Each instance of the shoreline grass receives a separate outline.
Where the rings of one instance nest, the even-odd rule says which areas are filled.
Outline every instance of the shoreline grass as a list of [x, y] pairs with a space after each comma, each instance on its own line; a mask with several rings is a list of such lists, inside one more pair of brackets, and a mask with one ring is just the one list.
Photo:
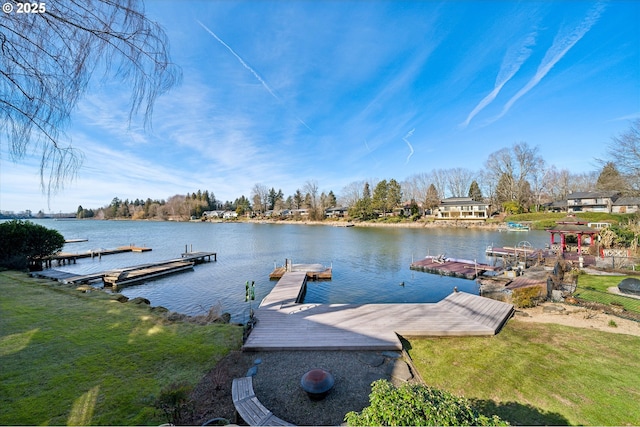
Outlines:
[[225, 324], [202, 326], [179, 322], [173, 323], [143, 307], [116, 302], [100, 291], [84, 294], [50, 282], [31, 278], [20, 272], [0, 272], [0, 396], [0, 425], [159, 425], [167, 421], [163, 414], [155, 408], [155, 401], [161, 390], [172, 383], [185, 382], [195, 385], [227, 353], [240, 347], [242, 339], [242, 327]]
[[509, 321], [500, 333], [493, 337], [433, 338], [416, 338], [410, 340], [410, 354], [416, 367], [427, 384], [470, 399], [484, 413], [496, 414], [513, 425], [640, 425], [640, 411], [637, 404], [640, 399], [640, 359], [636, 356], [640, 345], [640, 337], [558, 325], [520, 322], [516, 318]]

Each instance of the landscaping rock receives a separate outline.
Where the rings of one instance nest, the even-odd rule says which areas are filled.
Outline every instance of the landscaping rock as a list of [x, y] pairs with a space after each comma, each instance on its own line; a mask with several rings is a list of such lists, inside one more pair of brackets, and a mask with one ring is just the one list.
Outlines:
[[629, 294], [640, 295], [640, 279], [632, 278], [627, 278], [623, 280], [618, 284], [618, 289], [623, 293]]
[[400, 380], [404, 381], [408, 381], [412, 379], [413, 375], [410, 368], [406, 362], [402, 360], [393, 360], [389, 365], [387, 370], [387, 374]]
[[379, 366], [383, 364], [385, 360], [384, 357], [378, 354], [374, 353], [365, 353], [361, 354], [358, 354], [358, 358], [361, 362], [370, 366], [375, 367]]
[[545, 305], [543, 308], [543, 312], [548, 313], [555, 313], [560, 314], [567, 310], [563, 306], [553, 304], [555, 305]]
[[139, 305], [143, 304], [150, 305], [150, 300], [147, 299], [142, 297], [136, 297], [128, 301], [133, 304]]

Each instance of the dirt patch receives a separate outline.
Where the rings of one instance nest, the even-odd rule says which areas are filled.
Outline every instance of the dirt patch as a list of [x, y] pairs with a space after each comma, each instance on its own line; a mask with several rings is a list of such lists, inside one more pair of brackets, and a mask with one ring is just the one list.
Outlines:
[[608, 332], [640, 336], [640, 322], [626, 319], [610, 314], [604, 312], [596, 306], [592, 307], [573, 306], [565, 304], [551, 303], [544, 303], [536, 307], [519, 310], [516, 314], [516, 320], [527, 322], [554, 323], [574, 327], [592, 329]]

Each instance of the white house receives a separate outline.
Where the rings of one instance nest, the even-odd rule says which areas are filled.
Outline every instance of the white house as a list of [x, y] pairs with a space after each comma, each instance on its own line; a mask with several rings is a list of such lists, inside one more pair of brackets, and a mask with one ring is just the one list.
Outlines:
[[468, 219], [477, 220], [486, 220], [489, 215], [489, 205], [484, 202], [477, 202], [468, 197], [453, 197], [442, 200], [436, 209], [435, 214], [436, 218], [443, 219], [460, 219], [464, 220]]

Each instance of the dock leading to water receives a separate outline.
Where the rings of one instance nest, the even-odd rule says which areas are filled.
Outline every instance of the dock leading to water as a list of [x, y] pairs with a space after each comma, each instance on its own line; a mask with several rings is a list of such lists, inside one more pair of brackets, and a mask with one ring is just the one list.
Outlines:
[[80, 275], [53, 269], [50, 269], [32, 273], [32, 276], [45, 278], [72, 285], [87, 284], [102, 281], [105, 287], [110, 287], [114, 290], [126, 286], [131, 285], [177, 273], [193, 269], [194, 265], [206, 262], [210, 262], [212, 258], [217, 262], [217, 254], [214, 252], [187, 252], [181, 254], [181, 258], [155, 262], [84, 275]]
[[100, 249], [77, 253], [60, 252], [54, 255], [44, 258], [42, 261], [42, 265], [50, 269], [55, 261], [58, 265], [75, 264], [78, 259], [92, 258], [100, 258], [103, 256], [131, 252], [139, 252], [139, 253], [151, 251], [153, 249], [146, 247], [140, 247], [132, 245], [127, 246], [123, 246], [113, 249]]
[[312, 350], [400, 350], [402, 346], [398, 336], [484, 336], [496, 334], [514, 312], [513, 305], [467, 293], [455, 292], [438, 303], [406, 304], [324, 304], [300, 303], [299, 299], [307, 279], [306, 272], [286, 272], [270, 293], [263, 300], [255, 312], [256, 323], [243, 346], [244, 351]]

